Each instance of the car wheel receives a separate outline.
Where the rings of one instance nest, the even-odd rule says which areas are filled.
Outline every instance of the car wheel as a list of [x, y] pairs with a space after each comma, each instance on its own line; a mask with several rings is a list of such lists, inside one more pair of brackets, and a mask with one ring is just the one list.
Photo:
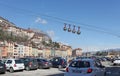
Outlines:
[[39, 68], [37, 67], [34, 69], [37, 70]]
[[39, 69], [42, 69], [44, 67], [40, 66], [39, 65]]
[[116, 66], [115, 62], [113, 65]]
[[59, 64], [58, 69], [61, 69], [63, 67], [60, 65]]
[[13, 73], [14, 71], [12, 67], [9, 69], [10, 73]]
[[46, 68], [49, 69], [50, 69], [50, 67]]
[[105, 71], [104, 76], [106, 76], [106, 72]]
[[28, 71], [31, 69], [27, 66], [25, 69]]
[[7, 72], [2, 72], [2, 74], [5, 74]]

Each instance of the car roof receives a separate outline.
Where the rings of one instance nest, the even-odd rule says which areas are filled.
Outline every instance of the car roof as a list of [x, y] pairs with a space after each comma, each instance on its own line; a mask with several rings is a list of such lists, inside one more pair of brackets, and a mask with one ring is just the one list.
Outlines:
[[72, 61], [86, 61], [90, 62], [91, 65], [95, 60], [96, 59], [76, 59]]
[[9, 60], [18, 60], [20, 59], [9, 58], [11, 59], [6, 59]]

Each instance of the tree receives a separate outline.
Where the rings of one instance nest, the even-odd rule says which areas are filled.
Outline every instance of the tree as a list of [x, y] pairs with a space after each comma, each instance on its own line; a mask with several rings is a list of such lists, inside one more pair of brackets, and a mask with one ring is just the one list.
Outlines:
[[59, 43], [55, 42], [54, 43], [54, 47], [59, 48], [60, 47]]
[[105, 51], [99, 52], [101, 51], [97, 51], [96, 54], [96, 56], [105, 56], [109, 53]]

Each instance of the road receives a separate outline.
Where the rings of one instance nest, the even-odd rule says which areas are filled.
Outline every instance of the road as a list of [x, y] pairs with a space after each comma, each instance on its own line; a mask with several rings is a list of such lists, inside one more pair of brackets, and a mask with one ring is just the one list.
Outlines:
[[63, 69], [59, 70], [56, 68], [52, 68], [50, 69], [41, 69], [28, 71], [25, 71], [21, 72], [23, 71], [19, 71], [12, 73], [6, 72], [6, 74], [0, 74], [0, 76], [64, 76], [64, 70]]
[[120, 76], [120, 66], [112, 66], [114, 65], [110, 62], [104, 62], [103, 65], [106, 66], [106, 76]]
[[112, 67], [106, 67], [106, 76], [120, 76], [120, 67], [116, 66]]

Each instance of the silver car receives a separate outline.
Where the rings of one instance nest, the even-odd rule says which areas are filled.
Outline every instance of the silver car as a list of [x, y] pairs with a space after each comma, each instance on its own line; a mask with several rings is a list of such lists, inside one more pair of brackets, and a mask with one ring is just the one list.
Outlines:
[[65, 76], [105, 76], [105, 67], [103, 66], [102, 65], [100, 62], [94, 59], [77, 59], [75, 60], [74, 60], [70, 63], [66, 69], [66, 71], [64, 75]]

